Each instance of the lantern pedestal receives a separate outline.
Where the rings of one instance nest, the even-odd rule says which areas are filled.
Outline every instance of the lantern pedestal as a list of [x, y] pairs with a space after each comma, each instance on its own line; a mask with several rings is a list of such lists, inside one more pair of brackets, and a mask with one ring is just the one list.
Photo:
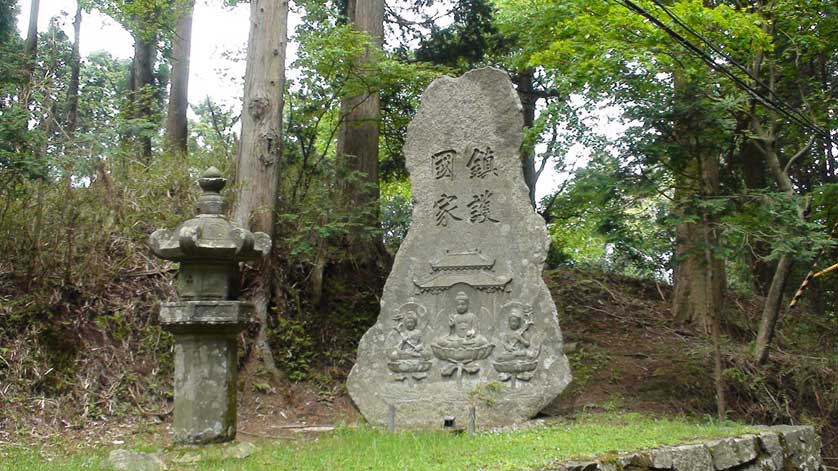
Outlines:
[[175, 335], [174, 421], [173, 430], [175, 442], [187, 444], [203, 444], [232, 441], [236, 434], [237, 370], [237, 335], [247, 326], [253, 309], [252, 305], [236, 301], [187, 301], [162, 304], [160, 314], [161, 326]]

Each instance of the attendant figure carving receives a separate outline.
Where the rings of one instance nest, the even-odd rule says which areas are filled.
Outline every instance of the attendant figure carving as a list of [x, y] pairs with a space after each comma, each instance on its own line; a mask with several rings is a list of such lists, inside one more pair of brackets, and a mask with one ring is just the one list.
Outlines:
[[409, 302], [398, 308], [392, 319], [398, 323], [394, 330], [398, 335], [396, 348], [391, 351], [388, 367], [396, 376], [396, 381], [404, 381], [408, 376], [418, 381], [427, 377], [431, 364], [430, 360], [431, 356], [424, 344], [422, 337], [423, 332], [419, 327], [420, 314], [424, 314], [427, 310], [422, 306], [413, 302]]
[[493, 364], [499, 375], [501, 381], [519, 380], [528, 382], [533, 376], [533, 371], [537, 368], [540, 351], [540, 347], [533, 347], [531, 339], [527, 338], [528, 330], [535, 324], [532, 320], [532, 307], [514, 301], [502, 307], [502, 312], [508, 313], [507, 323], [508, 331], [501, 334], [501, 340], [503, 351], [498, 354]]

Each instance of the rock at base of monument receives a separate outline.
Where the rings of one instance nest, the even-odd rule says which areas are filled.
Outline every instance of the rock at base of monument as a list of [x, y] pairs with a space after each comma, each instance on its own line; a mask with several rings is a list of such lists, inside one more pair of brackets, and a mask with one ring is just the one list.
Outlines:
[[456, 429], [470, 423], [472, 408], [477, 428], [517, 424], [533, 417], [562, 391], [572, 379], [564, 351], [557, 309], [541, 275], [551, 240], [543, 220], [533, 209], [523, 177], [519, 152], [523, 139], [523, 121], [520, 102], [507, 74], [495, 68], [473, 70], [458, 78], [442, 77], [434, 81], [423, 94], [419, 111], [409, 127], [404, 150], [415, 203], [409, 232], [399, 249], [381, 299], [381, 310], [375, 325], [366, 332], [359, 344], [357, 360], [347, 380], [348, 392], [368, 422], [397, 429], [425, 428]]
[[249, 324], [252, 305], [235, 301], [186, 301], [164, 304], [161, 308], [161, 326], [175, 334], [175, 364], [174, 395], [175, 401], [173, 427], [174, 442], [186, 444], [202, 444], [226, 442], [234, 439], [236, 435], [237, 365], [237, 334]]
[[166, 464], [161, 457], [155, 454], [128, 451], [123, 449], [118, 449], [110, 452], [107, 461], [108, 468], [117, 471], [161, 471], [167, 469]]

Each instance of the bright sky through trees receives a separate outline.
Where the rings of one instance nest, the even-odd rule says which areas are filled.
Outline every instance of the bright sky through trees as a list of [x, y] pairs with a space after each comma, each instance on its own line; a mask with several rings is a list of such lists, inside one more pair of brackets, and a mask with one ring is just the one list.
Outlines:
[[[249, 4], [242, 4], [232, 8], [221, 6], [221, 2], [202, 2], [198, 1], [194, 10], [189, 88], [189, 102], [194, 103], [203, 102], [208, 95], [216, 102], [232, 107], [237, 113], [241, 106], [245, 65], [244, 58], [248, 32]], [[104, 50], [119, 58], [130, 59], [133, 53], [133, 40], [130, 34], [108, 16], [94, 10], [83, 17], [81, 37], [81, 53], [83, 58], [95, 51]], [[50, 0], [41, 4], [39, 19], [39, 31], [46, 31], [51, 18], [59, 16], [62, 29], [72, 38], [72, 19], [76, 6], [76, 0]], [[601, 129], [610, 139], [617, 136], [626, 128], [615, 123], [611, 118], [620, 115], [617, 110], [604, 109], [590, 117], [593, 121], [592, 126]], [[537, 185], [537, 198], [540, 199], [554, 191], [569, 174], [558, 175], [552, 167], [548, 165]], [[18, 21], [18, 30], [22, 37], [26, 34], [31, 0], [21, 0]], [[570, 151], [570, 162], [581, 156], [575, 168], [586, 164], [588, 152], [583, 145], [575, 145]], [[297, 45], [291, 36], [289, 43], [286, 63], [289, 67], [296, 58]], [[292, 32], [301, 18], [292, 10], [289, 16], [289, 28]], [[288, 70], [288, 77], [294, 79], [294, 70]]]
[[[216, 101], [239, 107], [243, 84], [242, 79], [245, 67], [243, 59], [248, 33], [249, 5], [243, 4], [233, 8], [225, 8], [219, 5], [209, 5], [204, 2], [197, 2], [194, 13], [189, 95], [190, 103], [202, 102], [208, 94]], [[81, 53], [84, 58], [93, 51], [104, 50], [119, 58], [130, 59], [133, 53], [133, 38], [115, 21], [95, 10], [83, 17], [81, 36]], [[39, 31], [46, 31], [51, 18], [58, 16], [62, 18], [62, 28], [72, 37], [72, 19], [76, 6], [75, 0], [50, 0], [41, 4], [39, 19]], [[18, 31], [24, 36], [29, 17], [30, 0], [21, 0], [18, 21]]]

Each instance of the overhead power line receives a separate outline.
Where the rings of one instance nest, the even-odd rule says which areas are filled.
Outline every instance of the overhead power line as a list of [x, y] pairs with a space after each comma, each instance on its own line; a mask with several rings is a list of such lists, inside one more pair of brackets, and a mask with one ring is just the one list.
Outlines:
[[662, 10], [677, 24], [697, 38], [714, 52], [721, 56], [769, 93], [769, 97], [775, 100], [790, 112], [796, 115], [813, 126], [818, 127], [810, 118], [778, 97], [772, 88], [747, 68], [720, 47], [716, 45], [698, 32], [674, 13], [660, 0], [650, 0]]
[[[791, 106], [784, 103], [779, 103], [770, 97], [755, 89], [723, 65], [718, 63], [702, 49], [664, 23], [654, 15], [631, 0], [618, 0], [619, 3], [635, 13], [639, 14], [661, 29], [687, 49], [703, 60], [708, 66], [731, 79], [735, 84], [746, 91], [763, 104], [783, 115], [795, 123], [811, 131], [825, 139], [831, 141], [830, 133], [822, 129], [801, 115], [788, 111], [788, 109], [795, 110]], [[749, 73], [749, 77], [753, 78]]]

